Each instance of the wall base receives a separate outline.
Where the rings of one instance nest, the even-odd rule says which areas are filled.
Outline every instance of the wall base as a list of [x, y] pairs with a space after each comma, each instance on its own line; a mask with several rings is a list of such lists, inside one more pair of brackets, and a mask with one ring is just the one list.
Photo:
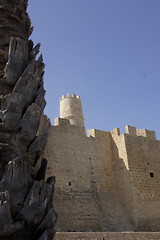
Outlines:
[[160, 240], [160, 232], [57, 232], [55, 238], [55, 240]]

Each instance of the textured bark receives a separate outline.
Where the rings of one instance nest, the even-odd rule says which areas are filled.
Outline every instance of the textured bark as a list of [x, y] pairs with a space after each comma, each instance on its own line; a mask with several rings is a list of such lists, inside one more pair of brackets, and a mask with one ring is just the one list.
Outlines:
[[56, 219], [56, 214], [54, 210], [52, 202], [54, 185], [55, 182], [54, 177], [50, 177], [45, 183], [45, 172], [47, 164], [47, 160], [43, 158], [44, 149], [47, 139], [50, 123], [49, 119], [42, 114], [46, 103], [44, 98], [45, 92], [43, 86], [44, 65], [42, 55], [36, 60], [36, 56], [39, 51], [40, 43], [34, 47], [32, 41], [27, 40], [32, 31], [29, 18], [26, 12], [27, 4], [27, 0], [0, 0], [0, 95], [0, 187], [0, 240], [11, 240], [36, 240], [40, 239], [49, 240], [53, 239], [54, 233], [53, 229]]

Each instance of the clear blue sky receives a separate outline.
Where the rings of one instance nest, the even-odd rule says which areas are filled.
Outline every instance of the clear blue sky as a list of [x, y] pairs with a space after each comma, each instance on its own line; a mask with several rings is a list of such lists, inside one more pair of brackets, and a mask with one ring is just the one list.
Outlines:
[[59, 116], [59, 99], [63, 94], [74, 93], [81, 96], [84, 112], [86, 129], [94, 128], [107, 131], [111, 130], [116, 127], [120, 127], [122, 133], [126, 124], [129, 125], [156, 131], [157, 137], [160, 140], [160, 0], [44, 0], [30, 0], [29, 3], [28, 11], [34, 27], [34, 31], [31, 37], [35, 44], [41, 42], [41, 51], [43, 55], [46, 66], [45, 71], [45, 84], [47, 105], [46, 112], [53, 122], [54, 118]]

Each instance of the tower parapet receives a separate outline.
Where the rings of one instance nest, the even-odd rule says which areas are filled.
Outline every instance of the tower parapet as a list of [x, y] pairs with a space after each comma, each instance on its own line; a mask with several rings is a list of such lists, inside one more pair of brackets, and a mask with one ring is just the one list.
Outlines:
[[76, 96], [76, 94], [70, 95], [71, 94], [67, 94], [66, 96], [63, 95], [60, 99], [60, 118], [68, 119], [70, 122], [70, 124], [81, 127], [84, 127], [84, 119], [83, 114], [82, 105], [81, 101], [80, 96]]

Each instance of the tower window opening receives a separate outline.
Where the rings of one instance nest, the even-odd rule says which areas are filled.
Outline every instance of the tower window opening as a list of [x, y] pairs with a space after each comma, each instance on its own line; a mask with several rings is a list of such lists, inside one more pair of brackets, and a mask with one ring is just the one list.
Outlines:
[[71, 186], [71, 182], [69, 182], [68, 185]]
[[152, 172], [148, 173], [151, 175], [149, 176], [153, 178], [154, 177], [154, 173]]

